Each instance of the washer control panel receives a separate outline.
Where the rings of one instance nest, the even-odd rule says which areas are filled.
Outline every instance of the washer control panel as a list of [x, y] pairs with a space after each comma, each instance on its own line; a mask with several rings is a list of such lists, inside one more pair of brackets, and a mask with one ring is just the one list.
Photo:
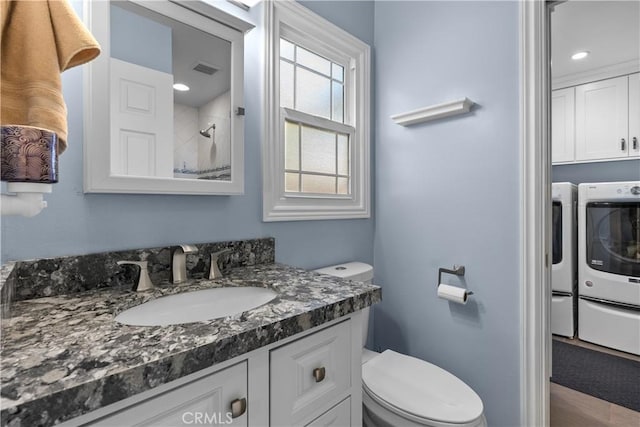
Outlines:
[[640, 181], [630, 182], [617, 182], [588, 184], [582, 184], [581, 187], [584, 186], [586, 191], [582, 194], [587, 196], [590, 201], [617, 199], [631, 199], [636, 200], [640, 199]]

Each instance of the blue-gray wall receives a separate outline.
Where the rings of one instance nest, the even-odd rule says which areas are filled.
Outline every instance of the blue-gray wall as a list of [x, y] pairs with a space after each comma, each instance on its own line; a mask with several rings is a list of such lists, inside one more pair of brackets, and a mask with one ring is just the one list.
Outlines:
[[553, 182], [570, 182], [577, 184], [591, 182], [630, 181], [636, 181], [640, 180], [640, 160], [627, 160], [623, 161], [604, 162], [563, 165], [556, 165], [552, 167], [552, 178]]
[[110, 34], [110, 42], [111, 56], [120, 60], [170, 74], [172, 73], [172, 29], [168, 26], [161, 24], [150, 19], [111, 4], [110, 9], [110, 25], [112, 30]]
[[[60, 182], [54, 186], [54, 192], [44, 197], [50, 206], [35, 218], [2, 217], [2, 261], [89, 253], [130, 248], [151, 247], [193, 242], [204, 242], [270, 236], [276, 237], [276, 255], [277, 261], [307, 268], [317, 267], [349, 260], [373, 261], [373, 219], [274, 223], [262, 223], [262, 180], [261, 153], [262, 131], [260, 120], [262, 108], [262, 34], [263, 30], [262, 7], [253, 7], [249, 14], [225, 1], [215, 1], [215, 5], [254, 23], [256, 27], [247, 34], [245, 54], [245, 97], [247, 114], [245, 120], [245, 194], [241, 196], [187, 196], [83, 194], [82, 161], [83, 110], [82, 103], [82, 66], [63, 73], [63, 89], [68, 108], [69, 126], [69, 148], [60, 158]], [[373, 41], [373, 2], [350, 2], [304, 3], [330, 20], [340, 18], [338, 23], [371, 45]], [[73, 5], [80, 14], [81, 4], [77, 0]]]
[[[382, 349], [393, 349], [425, 359], [450, 371], [471, 386], [483, 399], [489, 426], [515, 426], [519, 424], [520, 261], [519, 218], [519, 11], [517, 2], [471, 1], [408, 1], [404, 2], [376, 2], [375, 16], [376, 80], [376, 217], [374, 252], [375, 280], [383, 288], [383, 301], [375, 307], [375, 345]], [[408, 127], [395, 125], [389, 116], [434, 104], [466, 97], [479, 104], [470, 114]], [[454, 264], [466, 265], [465, 285], [476, 293], [465, 307], [436, 298], [438, 267], [452, 268]], [[458, 284], [456, 276], [444, 276], [443, 283]]]

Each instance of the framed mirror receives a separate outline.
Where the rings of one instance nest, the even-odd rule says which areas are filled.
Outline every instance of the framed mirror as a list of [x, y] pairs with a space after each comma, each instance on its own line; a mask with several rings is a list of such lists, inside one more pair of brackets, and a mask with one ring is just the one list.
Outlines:
[[201, 1], [146, 1], [128, 0], [88, 1], [84, 2], [87, 25], [102, 47], [102, 54], [86, 68], [84, 84], [84, 191], [90, 193], [110, 193], [231, 195], [243, 193], [244, 159], [243, 57], [244, 34], [252, 25]]

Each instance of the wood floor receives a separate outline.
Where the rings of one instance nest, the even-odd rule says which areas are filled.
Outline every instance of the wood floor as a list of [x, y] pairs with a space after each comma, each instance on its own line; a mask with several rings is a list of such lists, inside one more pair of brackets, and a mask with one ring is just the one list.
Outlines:
[[[562, 386], [551, 382], [550, 397], [551, 427], [640, 427], [640, 413], [629, 409]], [[577, 345], [635, 360], [640, 362], [640, 357], [626, 353], [619, 352], [575, 339], [569, 339], [554, 336], [553, 338], [570, 344]]]

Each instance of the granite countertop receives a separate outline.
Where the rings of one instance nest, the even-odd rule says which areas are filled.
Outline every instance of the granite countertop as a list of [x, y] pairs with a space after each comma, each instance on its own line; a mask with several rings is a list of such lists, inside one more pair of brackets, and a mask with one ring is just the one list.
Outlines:
[[[279, 264], [233, 268], [223, 279], [194, 281], [179, 285], [163, 284], [151, 291], [137, 293], [119, 289], [106, 289], [20, 301], [12, 304], [9, 318], [2, 320], [2, 339], [0, 381], [2, 402], [1, 425], [51, 425], [83, 414], [301, 332], [371, 305], [381, 300], [380, 288], [376, 286], [319, 274]], [[131, 307], [160, 296], [194, 290], [227, 286], [259, 286], [274, 289], [279, 295], [267, 304], [234, 316], [202, 322], [168, 326], [146, 327], [122, 325], [114, 321], [114, 316]]]

